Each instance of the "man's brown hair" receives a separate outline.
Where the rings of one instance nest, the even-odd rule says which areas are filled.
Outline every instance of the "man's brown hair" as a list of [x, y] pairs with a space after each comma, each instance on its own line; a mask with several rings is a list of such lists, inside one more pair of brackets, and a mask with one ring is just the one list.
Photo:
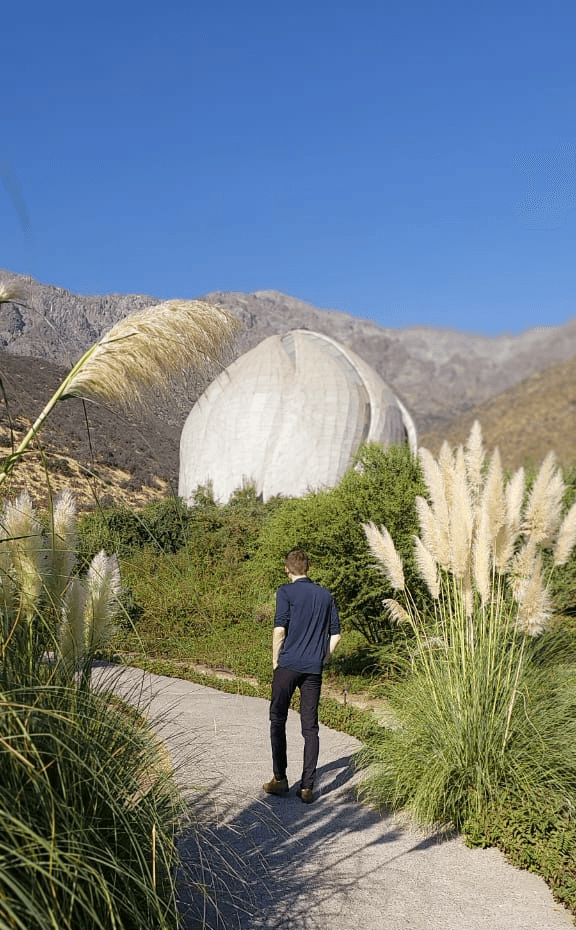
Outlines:
[[298, 575], [304, 575], [308, 572], [309, 564], [309, 560], [305, 551], [301, 549], [293, 549], [286, 555], [285, 562], [285, 567], [291, 574]]

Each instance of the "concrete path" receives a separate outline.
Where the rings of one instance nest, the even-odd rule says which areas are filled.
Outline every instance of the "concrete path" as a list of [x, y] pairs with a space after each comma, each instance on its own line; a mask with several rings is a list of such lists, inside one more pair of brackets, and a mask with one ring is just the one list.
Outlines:
[[[306, 807], [295, 795], [300, 773], [303, 743], [297, 714], [291, 712], [288, 723], [289, 778], [292, 788], [288, 798], [267, 797], [259, 786], [271, 776], [267, 701], [227, 694], [186, 681], [145, 674], [137, 669], [95, 668], [94, 676], [100, 683], [114, 681], [115, 688], [148, 710], [176, 763], [178, 780], [189, 796], [194, 816], [207, 824], [199, 831], [191, 829], [180, 845], [186, 868], [182, 880], [182, 905], [187, 930], [218, 926], [243, 930], [503, 930], [566, 930], [575, 926], [567, 911], [555, 903], [543, 879], [510, 866], [497, 850], [468, 850], [460, 839], [424, 836], [368, 809], [351, 799], [351, 789], [357, 777], [350, 768], [350, 757], [359, 746], [358, 740], [321, 726], [317, 801]], [[197, 883], [203, 884], [214, 900], [200, 913], [197, 897], [188, 890]]]

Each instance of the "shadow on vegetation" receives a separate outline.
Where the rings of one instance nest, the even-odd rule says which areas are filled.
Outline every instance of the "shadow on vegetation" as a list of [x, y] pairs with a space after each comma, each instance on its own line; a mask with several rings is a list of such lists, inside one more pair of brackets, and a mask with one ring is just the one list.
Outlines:
[[[212, 822], [211, 826], [184, 835], [180, 844], [183, 866], [180, 884], [180, 905], [186, 930], [199, 930], [204, 927], [243, 930], [326, 930], [326, 914], [337, 914], [346, 909], [348, 898], [354, 891], [379, 878], [378, 872], [406, 854], [422, 850], [446, 840], [446, 834], [434, 834], [388, 858], [370, 854], [374, 847], [389, 844], [399, 839], [405, 832], [387, 815], [383, 816], [357, 802], [349, 783], [354, 773], [349, 757], [343, 757], [319, 768], [317, 782], [320, 789], [313, 805], [303, 805], [295, 794], [297, 785], [292, 785], [289, 796], [252, 798], [244, 809], [238, 810], [238, 798], [227, 807], [222, 781], [193, 803], [193, 821]], [[199, 888], [207, 893], [203, 901], [196, 895]], [[219, 822], [214, 824], [215, 812], [219, 813]]]

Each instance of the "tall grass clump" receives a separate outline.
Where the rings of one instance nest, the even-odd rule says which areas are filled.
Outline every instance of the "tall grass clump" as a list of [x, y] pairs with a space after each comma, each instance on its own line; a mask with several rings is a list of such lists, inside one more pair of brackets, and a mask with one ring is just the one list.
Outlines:
[[428, 493], [416, 499], [421, 534], [413, 537], [416, 565], [430, 592], [432, 607], [426, 614], [417, 609], [404, 577], [401, 559], [387, 530], [370, 523], [363, 526], [372, 552], [396, 595], [383, 601], [391, 620], [412, 633], [411, 673], [391, 690], [390, 702], [397, 721], [397, 728], [386, 730], [359, 754], [360, 763], [369, 768], [362, 792], [375, 803], [409, 811], [418, 822], [451, 824], [459, 828], [512, 785], [527, 797], [539, 795], [544, 787], [567, 799], [576, 799], [576, 674], [571, 647], [560, 634], [547, 633], [554, 613], [543, 563], [547, 553], [552, 572], [569, 559], [576, 539], [576, 506], [563, 513], [564, 482], [551, 452], [544, 460], [528, 495], [523, 468], [506, 481], [497, 449], [486, 463], [480, 428], [476, 422], [466, 446], [453, 451], [444, 443], [437, 461], [426, 449], [419, 452]]
[[102, 551], [93, 558], [85, 575], [75, 573], [75, 506], [69, 491], [56, 498], [47, 522], [40, 519], [27, 493], [5, 504], [0, 519], [0, 781], [0, 926], [14, 928], [87, 928], [169, 928], [177, 926], [173, 871], [177, 862], [175, 836], [183, 804], [164, 757], [144, 717], [109, 692], [92, 690], [90, 680], [91, 661], [111, 635], [121, 587], [116, 559]]
[[148, 727], [112, 696], [60, 683], [39, 681], [35, 687], [19, 687], [12, 681], [0, 682], [0, 776], [3, 788], [0, 798], [0, 926], [13, 928], [47, 930], [84, 930], [122, 928], [165, 930], [178, 926], [173, 887], [173, 870], [176, 864], [175, 832], [182, 805], [170, 774], [159, 766], [159, 750]]

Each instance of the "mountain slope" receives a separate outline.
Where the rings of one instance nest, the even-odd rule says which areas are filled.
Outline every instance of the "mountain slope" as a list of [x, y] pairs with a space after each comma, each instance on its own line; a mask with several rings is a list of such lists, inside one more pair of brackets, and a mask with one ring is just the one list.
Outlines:
[[514, 469], [528, 461], [539, 464], [550, 449], [555, 451], [559, 460], [566, 465], [576, 462], [576, 356], [567, 361], [535, 373], [520, 383], [458, 417], [445, 427], [424, 433], [420, 436], [420, 444], [437, 453], [444, 438], [453, 446], [465, 442], [475, 418], [481, 423], [486, 448], [491, 449], [498, 445], [505, 466]]

